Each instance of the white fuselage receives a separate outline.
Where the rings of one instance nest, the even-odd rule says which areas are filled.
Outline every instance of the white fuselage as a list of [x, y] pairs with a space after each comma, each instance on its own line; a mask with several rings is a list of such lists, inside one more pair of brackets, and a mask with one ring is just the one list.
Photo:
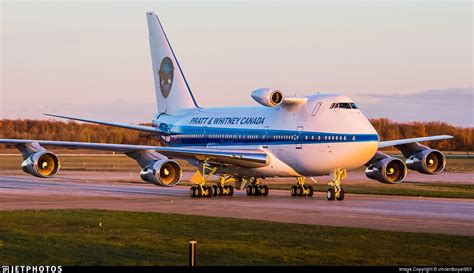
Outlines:
[[317, 94], [308, 97], [306, 103], [296, 104], [283, 104], [273, 107], [258, 106], [250, 107], [195, 109], [185, 114], [177, 116], [158, 115], [152, 122], [161, 128], [165, 127], [170, 131], [170, 136], [163, 136], [163, 140], [170, 146], [205, 147], [218, 147], [224, 149], [258, 149], [263, 150], [270, 156], [270, 162], [267, 166], [254, 168], [241, 168], [233, 167], [221, 171], [230, 174], [234, 173], [241, 176], [280, 177], [313, 176], [326, 175], [336, 168], [355, 169], [367, 163], [377, 151], [379, 138], [376, 131], [359, 109], [337, 107], [331, 108], [332, 103], [354, 103], [348, 98], [343, 96], [323, 94]]

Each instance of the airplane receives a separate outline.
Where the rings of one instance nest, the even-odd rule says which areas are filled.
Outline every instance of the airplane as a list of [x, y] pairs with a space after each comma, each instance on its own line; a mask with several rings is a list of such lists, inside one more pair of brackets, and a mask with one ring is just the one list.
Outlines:
[[[290, 190], [291, 197], [312, 197], [314, 188], [305, 184], [306, 179], [333, 174], [326, 196], [328, 200], [343, 200], [345, 193], [340, 182], [347, 177], [347, 171], [366, 165], [365, 175], [370, 179], [383, 183], [394, 184], [401, 183], [407, 175], [408, 169], [431, 175], [438, 174], [445, 168], [446, 160], [442, 152], [430, 148], [418, 142], [449, 139], [454, 137], [447, 135], [381, 141], [375, 129], [354, 102], [349, 97], [333, 94], [317, 94], [302, 96], [287, 96], [283, 91], [272, 88], [258, 88], [250, 96], [260, 105], [247, 107], [209, 108], [199, 107], [157, 15], [153, 12], [146, 12], [158, 114], [153, 115], [151, 126], [129, 124], [50, 114], [48, 116], [154, 133], [165, 145], [161, 146], [13, 139], [0, 139], [0, 144], [16, 145], [23, 157], [22, 170], [34, 176], [45, 178], [55, 175], [60, 168], [60, 161], [58, 156], [42, 146], [121, 152], [134, 159], [142, 169], [140, 175], [142, 180], [163, 187], [174, 186], [180, 182], [183, 171], [176, 159], [186, 160], [198, 169], [190, 181], [195, 182], [190, 189], [190, 197], [233, 196], [234, 188], [228, 183], [233, 182], [240, 191], [245, 189], [247, 196], [268, 196], [269, 188], [261, 180], [274, 177], [292, 177], [297, 180]], [[388, 155], [378, 150], [387, 147], [394, 147], [401, 151], [406, 160]], [[207, 186], [214, 175], [219, 177], [213, 186]]]

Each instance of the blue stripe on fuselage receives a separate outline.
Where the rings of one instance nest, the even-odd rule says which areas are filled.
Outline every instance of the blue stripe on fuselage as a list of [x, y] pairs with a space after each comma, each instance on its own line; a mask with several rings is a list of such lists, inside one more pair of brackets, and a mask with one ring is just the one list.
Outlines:
[[172, 132], [169, 140], [164, 142], [172, 146], [205, 146], [209, 144], [228, 145], [268, 145], [297, 144], [343, 143], [350, 142], [358, 142], [379, 141], [378, 134], [352, 134], [334, 133], [314, 132], [291, 130], [250, 129], [230, 128], [202, 127], [192, 126], [173, 126]]

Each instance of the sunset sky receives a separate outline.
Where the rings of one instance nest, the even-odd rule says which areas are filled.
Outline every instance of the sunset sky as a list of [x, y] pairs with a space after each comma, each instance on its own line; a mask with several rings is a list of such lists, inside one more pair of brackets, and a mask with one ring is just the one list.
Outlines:
[[148, 122], [156, 111], [145, 11], [157, 12], [199, 104], [204, 107], [240, 105], [256, 105], [249, 95], [252, 90], [262, 87], [278, 88], [289, 94], [304, 94], [323, 92], [345, 94], [355, 100], [369, 117], [387, 117], [398, 121], [417, 120], [440, 120], [463, 126], [474, 126], [472, 1], [357, 1], [271, 2], [236, 1], [212, 2], [156, 1], [148, 2], [82, 1], [63, 3], [59, 1], [47, 2], [1, 1], [1, 65], [0, 118], [44, 118], [43, 112], [62, 114], [125, 122]]

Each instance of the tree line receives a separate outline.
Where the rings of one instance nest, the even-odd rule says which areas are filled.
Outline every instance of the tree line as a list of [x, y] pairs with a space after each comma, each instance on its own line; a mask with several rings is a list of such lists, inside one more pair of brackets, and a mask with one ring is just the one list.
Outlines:
[[[0, 138], [29, 139], [59, 140], [64, 141], [92, 142], [107, 143], [130, 144], [155, 145], [163, 145], [157, 137], [151, 133], [137, 131], [107, 126], [79, 123], [71, 121], [67, 122], [48, 120], [36, 120], [22, 119], [14, 120], [4, 119], [0, 121]], [[419, 137], [433, 135], [452, 135], [455, 139], [430, 142], [429, 146], [435, 149], [456, 151], [474, 150], [474, 128], [470, 127], [459, 127], [443, 122], [395, 122], [385, 118], [370, 119], [370, 121], [377, 131], [381, 140], [391, 140], [395, 139]]]

